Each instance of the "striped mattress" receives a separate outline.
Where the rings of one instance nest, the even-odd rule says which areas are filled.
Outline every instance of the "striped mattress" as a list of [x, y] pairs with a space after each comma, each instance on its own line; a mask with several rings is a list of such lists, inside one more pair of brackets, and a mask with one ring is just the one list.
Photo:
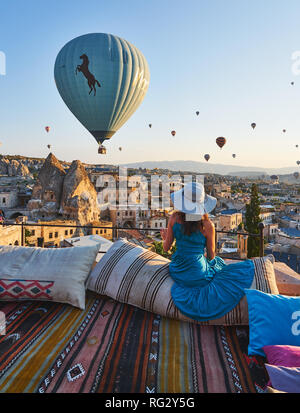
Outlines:
[[88, 292], [87, 297], [86, 309], [82, 311], [69, 305], [50, 302], [23, 301], [15, 302], [0, 302], [0, 310], [6, 314], [6, 334], [0, 337], [0, 393], [246, 393], [265, 392], [267, 377], [262, 359], [247, 356], [248, 336], [248, 327], [203, 326], [162, 317], [126, 304], [122, 304], [105, 297]]

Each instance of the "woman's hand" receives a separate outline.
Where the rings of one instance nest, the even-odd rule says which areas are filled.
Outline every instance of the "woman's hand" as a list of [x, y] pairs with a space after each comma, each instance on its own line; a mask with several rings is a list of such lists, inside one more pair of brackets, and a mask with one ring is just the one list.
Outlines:
[[168, 230], [166, 229], [161, 229], [160, 232], [162, 239], [163, 240], [165, 240], [167, 235]]

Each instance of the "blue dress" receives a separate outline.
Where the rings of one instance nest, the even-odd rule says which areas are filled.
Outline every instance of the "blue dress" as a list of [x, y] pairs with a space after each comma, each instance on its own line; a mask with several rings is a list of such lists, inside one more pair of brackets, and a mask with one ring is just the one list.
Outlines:
[[170, 274], [175, 283], [172, 286], [171, 293], [175, 304], [182, 313], [188, 317], [200, 321], [207, 321], [221, 317], [233, 309], [245, 294], [244, 289], [250, 288], [254, 277], [254, 265], [252, 261], [248, 260], [231, 264], [226, 264], [222, 258], [216, 257], [209, 262], [204, 255], [204, 250], [206, 246], [206, 238], [200, 231], [195, 232], [188, 236], [183, 233], [183, 227], [180, 223], [176, 222], [173, 227], [173, 232], [176, 239], [176, 243], [177, 249], [173, 255], [169, 268]]

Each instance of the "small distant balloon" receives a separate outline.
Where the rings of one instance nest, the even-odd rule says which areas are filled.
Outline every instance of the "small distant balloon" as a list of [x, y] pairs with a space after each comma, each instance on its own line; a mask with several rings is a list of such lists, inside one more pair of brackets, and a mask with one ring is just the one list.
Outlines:
[[149, 128], [152, 128], [152, 124], [149, 124]]
[[209, 154], [205, 154], [204, 157], [204, 159], [208, 162], [210, 158], [210, 155]]
[[46, 126], [45, 129], [48, 134], [50, 130], [50, 127], [48, 126]]
[[49, 150], [51, 149], [51, 145], [49, 143], [47, 146]]
[[296, 147], [297, 148], [298, 148], [298, 144], [294, 146]]
[[254, 130], [256, 126], [256, 123], [252, 123], [251, 126]]
[[296, 179], [298, 179], [300, 174], [298, 173], [300, 172], [296, 172], [293, 174]]
[[283, 129], [283, 133], [286, 133], [286, 129]]
[[300, 161], [299, 160], [296, 162], [298, 166], [299, 164], [300, 166]]
[[226, 143], [226, 139], [223, 137], [218, 137], [216, 140], [217, 145], [222, 149], [222, 148]]
[[172, 136], [175, 136], [176, 135], [176, 131], [174, 130], [172, 131], [171, 132]]
[[232, 157], [235, 158], [236, 158], [236, 154], [232, 154]]
[[119, 147], [119, 151], [122, 151], [122, 147]]
[[198, 116], [200, 112], [198, 111], [196, 111], [196, 115]]
[[294, 85], [294, 82], [291, 82], [291, 85]]

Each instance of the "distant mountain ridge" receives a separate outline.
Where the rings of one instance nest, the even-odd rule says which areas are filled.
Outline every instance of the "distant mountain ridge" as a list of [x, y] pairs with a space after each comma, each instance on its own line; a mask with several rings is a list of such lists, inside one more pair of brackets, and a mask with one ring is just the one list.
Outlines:
[[161, 169], [167, 169], [177, 171], [188, 171], [198, 173], [211, 173], [224, 175], [247, 176], [253, 176], [277, 174], [277, 175], [293, 173], [298, 170], [298, 167], [271, 168], [251, 167], [247, 167], [235, 165], [227, 165], [207, 163], [202, 162], [177, 160], [178, 161], [147, 161], [123, 164], [123, 166], [130, 168], [143, 168], [152, 169], [156, 168]]

